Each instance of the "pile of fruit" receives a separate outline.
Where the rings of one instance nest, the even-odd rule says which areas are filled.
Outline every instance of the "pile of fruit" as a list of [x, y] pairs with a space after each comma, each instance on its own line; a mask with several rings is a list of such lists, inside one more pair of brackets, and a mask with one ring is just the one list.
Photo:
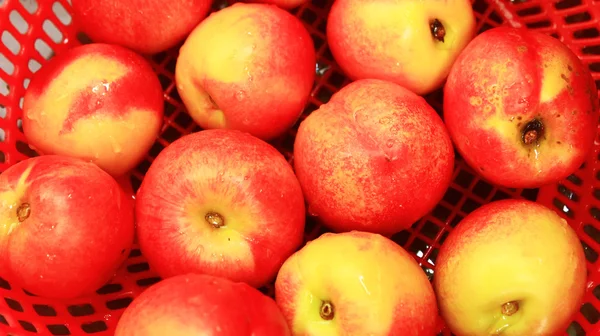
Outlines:
[[[315, 80], [316, 49], [303, 23], [289, 12], [307, 0], [251, 0], [210, 13], [211, 0], [176, 1], [168, 5], [159, 0], [135, 1], [72, 0], [74, 19], [93, 42], [58, 54], [39, 70], [29, 84], [23, 103], [23, 130], [29, 144], [41, 155], [16, 163], [0, 175], [0, 277], [40, 297], [62, 300], [85, 297], [113, 279], [135, 242], [161, 279], [133, 300], [118, 322], [116, 336], [183, 335], [352, 335], [363, 336], [436, 335], [439, 317], [456, 336], [487, 335], [543, 336], [562, 334], [581, 304], [586, 284], [585, 254], [574, 230], [551, 209], [530, 201], [514, 199], [490, 202], [465, 217], [448, 236], [437, 255], [435, 279], [431, 282], [413, 257], [389, 237], [409, 227], [437, 206], [451, 184], [456, 150], [471, 168], [492, 184], [509, 188], [536, 188], [558, 182], [576, 171], [591, 153], [598, 122], [598, 96], [591, 74], [572, 51], [553, 36], [504, 26], [475, 35], [475, 19], [469, 0], [438, 1], [432, 8], [423, 1], [335, 0], [327, 18], [327, 37], [332, 56], [351, 81], [300, 123]], [[175, 72], [177, 90], [190, 116], [203, 130], [181, 137], [160, 152], [149, 168], [138, 191], [133, 192], [127, 178], [152, 147], [163, 126], [164, 109], [161, 83], [145, 57], [181, 44]], [[271, 143], [297, 126], [291, 164]], [[303, 244], [307, 213], [331, 231]], [[439, 116], [422, 96], [444, 87], [443, 116]], [[274, 299], [257, 289], [274, 282]]]

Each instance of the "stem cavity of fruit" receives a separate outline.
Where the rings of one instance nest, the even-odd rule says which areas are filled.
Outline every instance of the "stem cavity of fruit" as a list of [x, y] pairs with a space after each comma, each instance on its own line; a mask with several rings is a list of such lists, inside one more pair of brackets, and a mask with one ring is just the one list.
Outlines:
[[30, 216], [31, 212], [31, 207], [29, 203], [23, 203], [17, 208], [16, 212], [19, 222], [22, 222], [26, 220]]
[[530, 145], [538, 142], [543, 135], [544, 129], [542, 122], [538, 119], [533, 119], [524, 125], [522, 129], [522, 140], [525, 145]]
[[444, 43], [444, 39], [446, 34], [446, 30], [443, 24], [442, 24], [437, 18], [430, 21], [430, 30], [433, 37], [437, 40]]
[[320, 317], [324, 320], [331, 320], [334, 318], [335, 314], [334, 306], [331, 302], [327, 301], [323, 301], [320, 308]]
[[503, 315], [510, 316], [516, 313], [519, 309], [519, 305], [517, 301], [511, 301], [504, 303], [501, 307], [501, 312]]
[[209, 212], [205, 215], [205, 219], [207, 223], [216, 228], [220, 228], [224, 226], [225, 226], [225, 221], [223, 217], [223, 216], [216, 212]]

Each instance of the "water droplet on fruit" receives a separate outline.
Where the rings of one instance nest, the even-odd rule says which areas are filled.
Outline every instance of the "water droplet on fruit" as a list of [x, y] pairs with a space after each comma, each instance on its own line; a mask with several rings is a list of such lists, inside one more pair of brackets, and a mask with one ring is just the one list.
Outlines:
[[241, 101], [245, 99], [245, 95], [246, 95], [244, 91], [241, 90], [239, 91], [235, 94], [235, 98], [239, 101]]
[[108, 321], [108, 320], [112, 318], [112, 315], [111, 314], [107, 314], [103, 316], [104, 320]]

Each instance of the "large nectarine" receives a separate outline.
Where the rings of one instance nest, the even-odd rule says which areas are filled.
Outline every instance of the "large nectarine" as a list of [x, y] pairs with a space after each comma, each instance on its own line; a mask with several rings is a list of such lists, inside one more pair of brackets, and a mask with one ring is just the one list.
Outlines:
[[52, 155], [47, 155], [26, 160], [12, 166], [0, 175], [0, 276], [36, 295], [54, 298], [73, 298], [91, 294], [107, 282], [128, 255], [134, 238], [133, 204], [121, 187], [113, 178], [94, 164], [74, 158]]
[[53, 58], [34, 75], [25, 95], [23, 111], [23, 130], [29, 143], [40, 153], [72, 156], [93, 162], [114, 176], [123, 175], [135, 167], [143, 158], [156, 139], [162, 124], [163, 112], [163, 99], [162, 90], [157, 77], [149, 63], [140, 56], [129, 50], [119, 46], [104, 44], [89, 44], [72, 49]]
[[394, 83], [378, 80], [359, 80], [348, 85], [339, 91], [325, 104], [306, 118], [300, 125], [294, 147], [294, 164], [308, 204], [310, 213], [319, 217], [324, 224], [335, 231], [361, 230], [389, 235], [407, 228], [433, 208], [442, 197], [450, 184], [453, 171], [454, 153], [450, 138], [441, 119], [423, 98]]
[[192, 118], [204, 129], [226, 128], [244, 131], [264, 140], [269, 140], [283, 134], [297, 121], [310, 95], [315, 75], [315, 53], [312, 39], [301, 21], [290, 13], [273, 5], [238, 3], [212, 14], [192, 32], [181, 49], [177, 62], [176, 71], [177, 89]]
[[456, 147], [467, 163], [483, 177], [495, 184], [515, 188], [535, 188], [561, 180], [577, 170], [591, 151], [598, 124], [598, 104], [597, 89], [589, 71], [569, 48], [558, 40], [543, 33], [507, 27], [490, 29], [476, 37], [463, 51], [452, 68], [444, 92], [444, 119]]

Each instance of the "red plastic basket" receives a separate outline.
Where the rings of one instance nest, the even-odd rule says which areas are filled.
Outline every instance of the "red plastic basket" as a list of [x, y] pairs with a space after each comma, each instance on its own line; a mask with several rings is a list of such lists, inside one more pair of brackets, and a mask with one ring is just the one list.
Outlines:
[[[589, 277], [587, 292], [580, 310], [566, 332], [570, 335], [600, 335], [600, 216], [600, 138], [598, 138], [593, 154], [581, 169], [561, 183], [536, 190], [521, 190], [498, 188], [484, 181], [459, 159], [454, 172], [454, 181], [443, 199], [431, 213], [414, 224], [412, 228], [395, 235], [393, 239], [412, 253], [429, 277], [433, 277], [438, 249], [450, 231], [465, 215], [487, 202], [512, 197], [536, 200], [554, 209], [576, 229], [585, 250]], [[21, 128], [22, 102], [25, 91], [33, 74], [54, 54], [86, 42], [78, 32], [69, 13], [71, 9], [68, 0], [0, 0], [0, 173], [19, 161], [37, 154], [28, 147]], [[111, 283], [98, 290], [94, 296], [63, 302], [44, 299], [32, 295], [0, 278], [0, 335], [84, 335], [89, 334], [112, 335], [117, 322], [125, 307], [144, 289], [160, 280], [149, 267], [139, 249], [134, 247], [128, 259]], [[600, 89], [600, 0], [512, 0], [477, 0], [473, 3], [480, 31], [501, 25], [524, 26], [552, 35], [567, 44], [590, 68]], [[199, 130], [185, 111], [173, 82], [177, 53], [176, 49], [152, 56], [151, 61], [163, 86], [165, 103], [165, 118], [160, 137], [131, 177], [135, 190], [153, 159], [167, 145], [184, 134]], [[335, 64], [326, 44], [325, 27], [330, 0], [314, 0], [292, 12], [304, 21], [313, 38], [318, 57], [317, 76], [311, 98], [305, 110], [304, 117], [329, 99], [333, 93], [349, 82]], [[291, 161], [295, 129], [273, 142]], [[307, 223], [306, 240], [313, 239], [324, 231], [310, 216]], [[442, 94], [438, 91], [426, 97], [431, 105], [440, 111]], [[450, 335], [440, 320], [440, 335]], [[215, 0], [214, 9], [222, 8], [226, 3]], [[265, 293], [272, 294], [272, 288], [264, 288]]]

